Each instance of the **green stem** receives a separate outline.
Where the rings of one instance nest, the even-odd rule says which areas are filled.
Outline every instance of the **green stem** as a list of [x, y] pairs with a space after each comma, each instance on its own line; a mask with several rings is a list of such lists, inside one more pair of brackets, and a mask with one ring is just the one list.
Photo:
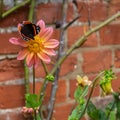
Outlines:
[[[26, 61], [24, 61], [24, 65], [25, 79], [25, 85], [26, 93], [29, 93], [29, 70], [27, 66], [26, 65]], [[33, 5], [33, 1], [35, 2], [35, 0], [32, 0], [32, 2], [31, 0], [27, 0], [26, 2], [25, 0], [23, 4], [23, 2], [21, 3], [22, 5], [28, 3], [31, 1], [31, 4], [32, 8], [31, 6], [28, 19], [30, 21], [32, 21], [33, 17], [33, 11], [34, 11], [33, 7], [34, 9]], [[21, 5], [17, 5], [20, 7], [21, 7]], [[15, 9], [14, 7], [13, 9]], [[35, 5], [35, 4], [34, 3], [34, 5]]]
[[25, 1], [24, 1], [17, 5], [13, 7], [9, 10], [5, 12], [1, 15], [1, 18], [4, 18], [5, 17], [19, 8], [29, 3], [31, 0], [27, 0]]
[[26, 61], [24, 59], [24, 70], [25, 76], [24, 74], [25, 87], [26, 93], [29, 93], [29, 70], [27, 66], [26, 65]]
[[49, 73], [46, 65], [42, 60], [41, 62], [43, 67], [46, 75], [49, 75], [47, 74]]
[[28, 17], [30, 22], [31, 21], [32, 23], [34, 13], [35, 3], [36, 0], [31, 0], [31, 2], [29, 14]]
[[34, 110], [34, 116], [35, 120], [37, 120], [37, 117], [36, 110]]
[[35, 66], [33, 64], [33, 94], [35, 94]]
[[94, 89], [96, 85], [96, 84], [101, 76], [102, 75], [104, 74], [104, 71], [100, 73], [99, 74], [93, 81], [90, 93], [87, 100], [85, 107], [82, 111], [80, 116], [79, 119], [81, 119], [84, 114], [86, 110], [91, 97]]

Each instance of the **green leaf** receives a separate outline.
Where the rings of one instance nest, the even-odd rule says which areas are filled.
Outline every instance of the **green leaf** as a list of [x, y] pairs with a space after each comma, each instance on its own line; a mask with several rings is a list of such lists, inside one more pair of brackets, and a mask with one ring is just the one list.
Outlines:
[[68, 120], [79, 120], [79, 118], [77, 118], [78, 114], [78, 109], [76, 108], [71, 112], [73, 113], [69, 116]]
[[120, 119], [120, 97], [119, 99], [120, 93], [115, 93], [113, 94], [114, 96], [116, 105], [117, 111], [116, 115], [118, 120]]
[[26, 107], [33, 108], [33, 109], [37, 108], [40, 104], [38, 97], [36, 94], [27, 94], [25, 95], [26, 101]]
[[74, 96], [74, 97], [78, 102], [80, 97], [82, 94], [83, 90], [79, 85], [75, 91]]
[[84, 110], [85, 106], [85, 104], [82, 105], [79, 105], [73, 110], [71, 115], [69, 116], [68, 120], [79, 120], [80, 118], [81, 117], [85, 114], [81, 114], [84, 113], [82, 111]]
[[79, 100], [83, 98], [87, 95], [88, 91], [88, 86], [85, 86], [84, 88], [80, 86], [79, 85], [75, 91], [74, 96], [74, 97], [77, 101], [77, 102], [81, 101]]
[[116, 120], [116, 112], [115, 111], [111, 111], [109, 116], [109, 120]]
[[87, 113], [89, 117], [93, 120], [98, 120], [99, 116], [99, 111], [91, 101], [89, 101], [88, 108], [87, 109]]
[[105, 111], [108, 119], [111, 120], [116, 120], [116, 111], [115, 113], [116, 109], [115, 101], [110, 102], [107, 106], [106, 105]]
[[84, 97], [88, 94], [88, 90], [89, 86], [87, 85], [86, 85], [83, 90], [82, 97]]
[[94, 119], [97, 120], [108, 120], [106, 115], [104, 111], [100, 110], [98, 110], [98, 119]]
[[41, 120], [39, 113], [38, 115], [37, 113], [37, 120]]

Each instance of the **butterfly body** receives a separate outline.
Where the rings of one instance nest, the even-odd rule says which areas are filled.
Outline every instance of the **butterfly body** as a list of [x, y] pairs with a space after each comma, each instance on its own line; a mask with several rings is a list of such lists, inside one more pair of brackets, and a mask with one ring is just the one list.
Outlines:
[[18, 30], [23, 40], [27, 40], [26, 41], [31, 39], [34, 40], [34, 36], [38, 34], [40, 31], [40, 27], [36, 25], [31, 23], [32, 22], [27, 21], [23, 21], [23, 23], [22, 24], [18, 24]]

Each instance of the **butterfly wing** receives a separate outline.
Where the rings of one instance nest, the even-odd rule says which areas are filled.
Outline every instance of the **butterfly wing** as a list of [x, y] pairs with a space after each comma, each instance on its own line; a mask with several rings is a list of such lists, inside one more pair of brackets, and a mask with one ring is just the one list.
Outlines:
[[18, 25], [18, 30], [21, 36], [24, 40], [27, 40], [34, 39], [34, 36], [40, 32], [40, 27], [35, 25], [35, 24], [30, 23], [32, 22], [27, 21], [23, 21], [23, 23]]

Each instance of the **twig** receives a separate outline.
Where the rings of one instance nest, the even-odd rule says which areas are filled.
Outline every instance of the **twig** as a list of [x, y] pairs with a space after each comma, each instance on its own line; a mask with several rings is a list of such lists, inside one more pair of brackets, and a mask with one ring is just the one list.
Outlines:
[[97, 26], [91, 29], [82, 36], [80, 37], [82, 38], [80, 38], [69, 48], [64, 56], [60, 59], [59, 60], [51, 71], [50, 74], [54, 74], [56, 70], [63, 62], [74, 50], [82, 45], [87, 39], [85, 39], [93, 33], [97, 31], [103, 27], [107, 25], [114, 20], [119, 17], [120, 17], [120, 12], [119, 12], [117, 13], [106, 20]]
[[80, 15], [75, 18], [64, 27], [64, 31], [65, 30], [70, 26], [72, 25], [70, 24], [72, 24], [77, 20], [79, 19]]
[[[50, 120], [51, 119], [54, 107], [55, 99], [56, 94], [58, 86], [58, 79], [59, 77], [60, 67], [59, 67], [56, 69], [55, 76], [54, 84], [52, 85], [52, 89], [50, 98], [48, 106], [48, 113], [47, 120]], [[65, 38], [64, 40], [65, 34], [65, 29], [63, 28], [61, 28], [60, 42], [60, 46], [58, 52], [58, 56], [57, 60], [59, 60], [62, 56], [63, 51], [64, 53], [64, 42]], [[62, 22], [63, 27], [66, 22], [66, 17], [68, 5], [68, 0], [63, 0], [63, 3], [62, 14], [63, 15]]]
[[27, 0], [25, 1], [24, 1], [17, 5], [13, 7], [9, 10], [3, 13], [0, 17], [0, 18], [4, 18], [5, 17], [19, 8], [29, 3], [31, 0]]

